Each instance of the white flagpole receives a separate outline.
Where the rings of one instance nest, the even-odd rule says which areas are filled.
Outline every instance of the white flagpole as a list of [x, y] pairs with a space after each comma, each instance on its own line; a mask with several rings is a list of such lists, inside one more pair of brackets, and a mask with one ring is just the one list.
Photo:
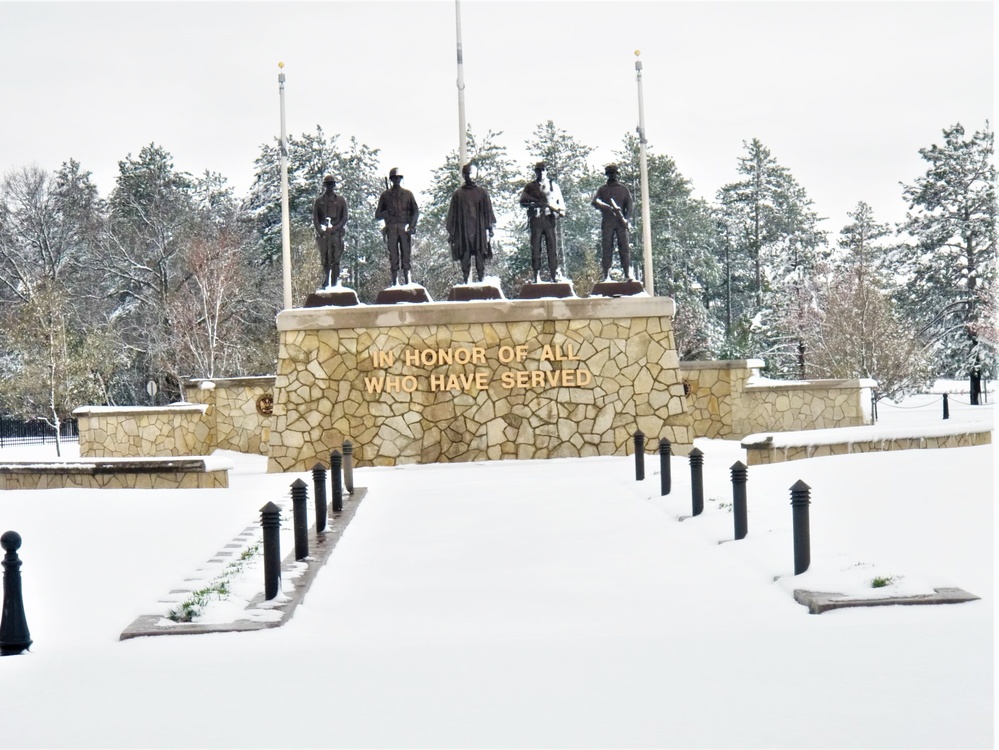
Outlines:
[[288, 162], [287, 137], [285, 119], [285, 75], [283, 71], [284, 63], [279, 61], [278, 65], [280, 70], [279, 77], [280, 109], [280, 145], [279, 149], [281, 178], [281, 210], [282, 222], [281, 235], [282, 243], [283, 299], [284, 309], [291, 309], [292, 303], [290, 232]]
[[[638, 89], [639, 123], [638, 131], [640, 144], [640, 165], [643, 237], [645, 290], [650, 296], [654, 296], [654, 277], [653, 270], [650, 216], [648, 174], [644, 112], [642, 81], [642, 63], [639, 58], [635, 64]], [[636, 57], [640, 56], [640, 50], [635, 50]]]
[[457, 75], [459, 130], [459, 169], [467, 163], [466, 126], [464, 92], [465, 86], [463, 74], [463, 58], [461, 32], [460, 0], [455, 0], [456, 20], [457, 58]]

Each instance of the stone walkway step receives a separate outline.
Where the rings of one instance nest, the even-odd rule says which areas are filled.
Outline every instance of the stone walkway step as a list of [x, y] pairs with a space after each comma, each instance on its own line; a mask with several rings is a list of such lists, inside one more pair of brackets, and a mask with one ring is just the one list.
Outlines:
[[[195, 623], [176, 623], [168, 620], [161, 614], [140, 616], [121, 633], [119, 640], [150, 636], [252, 631], [281, 626], [290, 619], [295, 609], [302, 601], [319, 571], [325, 564], [367, 492], [367, 488], [355, 487], [353, 494], [344, 496], [342, 513], [329, 513], [326, 530], [318, 534], [314, 523], [309, 530], [309, 558], [296, 562], [294, 550], [282, 561], [282, 581], [293, 583], [293, 589], [268, 602], [264, 598], [262, 578], [260, 592], [246, 605], [247, 618], [228, 623], [199, 624]], [[249, 527], [208, 562], [223, 562], [232, 557], [259, 531], [259, 527]], [[174, 590], [170, 595], [191, 593], [187, 590]], [[269, 619], [260, 619], [262, 615]]]
[[980, 599], [981, 598], [959, 588], [935, 588], [935, 594], [915, 596], [868, 599], [849, 598], [842, 594], [825, 592], [816, 592], [798, 589], [794, 590], [794, 597], [797, 602], [808, 607], [810, 614], [820, 614], [827, 611], [840, 608], [897, 605], [920, 605], [961, 603]]

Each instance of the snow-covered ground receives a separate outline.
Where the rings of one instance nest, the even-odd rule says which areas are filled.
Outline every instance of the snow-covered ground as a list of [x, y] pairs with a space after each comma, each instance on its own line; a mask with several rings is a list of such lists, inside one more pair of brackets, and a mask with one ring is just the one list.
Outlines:
[[[0, 527], [19, 531], [26, 613], [34, 644], [24, 656], [0, 659], [0, 747], [316, 747], [329, 746], [990, 747], [994, 740], [994, 460], [992, 447], [851, 455], [749, 468], [749, 536], [731, 542], [729, 466], [744, 457], [737, 441], [697, 441], [705, 456], [705, 513], [691, 520], [687, 460], [673, 459], [673, 492], [660, 498], [657, 456], [647, 457], [647, 480], [635, 483], [632, 457], [357, 469], [354, 481], [370, 490], [348, 530], [289, 624], [262, 632], [116, 640], [133, 618], [148, 612], [249, 524], [268, 500], [282, 501], [296, 475], [267, 475], [261, 457], [226, 454], [234, 464], [230, 490], [60, 490], [0, 492]], [[815, 616], [792, 600], [793, 588], [873, 595], [924, 593], [937, 586], [960, 586], [983, 600], [960, 605], [847, 609]], [[812, 567], [794, 578], [789, 489], [799, 478], [811, 485]], [[879, 411], [882, 426], [938, 424], [940, 396], [925, 396]], [[49, 447], [0, 448], [0, 461], [55, 458]], [[993, 407], [966, 407], [957, 394], [951, 400], [952, 420], [989, 418]], [[894, 585], [873, 590], [874, 576], [892, 577]]]

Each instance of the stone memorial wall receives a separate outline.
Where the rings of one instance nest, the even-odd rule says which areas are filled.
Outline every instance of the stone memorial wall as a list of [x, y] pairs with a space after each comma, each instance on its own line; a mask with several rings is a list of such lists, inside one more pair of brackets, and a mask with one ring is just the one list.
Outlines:
[[673, 301], [667, 298], [634, 297], [486, 302], [286, 310], [279, 314], [280, 349], [269, 457], [271, 471], [305, 471], [348, 438], [355, 444], [355, 464], [366, 465], [626, 454], [635, 430], [640, 428], [652, 442], [666, 436], [680, 455], [691, 448], [690, 423], [672, 332]]

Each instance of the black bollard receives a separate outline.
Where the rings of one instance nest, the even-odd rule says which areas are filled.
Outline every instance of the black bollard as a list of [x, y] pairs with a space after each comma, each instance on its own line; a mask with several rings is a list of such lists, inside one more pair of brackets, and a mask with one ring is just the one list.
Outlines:
[[273, 502], [269, 502], [260, 509], [263, 534], [263, 543], [265, 590], [265, 599], [269, 600], [276, 597], [280, 589], [280, 516], [281, 512], [279, 507]]
[[29, 648], [32, 643], [26, 621], [23, 604], [20, 568], [22, 564], [17, 554], [22, 542], [21, 536], [16, 532], [7, 530], [0, 538], [0, 545], [6, 553], [2, 561], [3, 573], [3, 592], [2, 615], [0, 619], [0, 656], [17, 655]]
[[307, 484], [301, 479], [296, 479], [291, 486], [295, 548], [295, 560], [301, 560], [309, 555], [308, 543], [307, 490]]
[[666, 438], [661, 438], [659, 442], [660, 469], [661, 479], [661, 495], [668, 495], [671, 491], [671, 448], [670, 441]]
[[810, 487], [803, 480], [799, 480], [791, 488], [791, 502], [793, 518], [794, 573], [794, 575], [804, 573], [810, 565], [810, 536], [809, 521]]
[[943, 419], [945, 420], [949, 419], [950, 415], [949, 410], [949, 403], [948, 394], [944, 392], [943, 397]]
[[325, 530], [327, 522], [326, 470], [321, 462], [317, 462], [312, 469], [314, 484], [314, 489], [316, 520], [316, 529], [317, 533]]
[[343, 458], [343, 468], [344, 490], [349, 494], [353, 494], [354, 487], [353, 476], [353, 446], [350, 440], [345, 439], [342, 446]]
[[339, 451], [334, 450], [331, 454], [332, 501], [332, 513], [338, 513], [342, 512], [342, 479], [341, 475], [342, 457]]
[[703, 452], [696, 447], [691, 450], [689, 457], [691, 476], [692, 506], [692, 516], [700, 515], [703, 511], [704, 504], [703, 495]]
[[734, 540], [742, 539], [747, 535], [748, 531], [746, 488], [748, 473], [747, 467], [741, 462], [737, 462], [731, 466], [731, 478], [733, 489]]
[[644, 464], [644, 453], [645, 435], [638, 429], [634, 434], [635, 462], [636, 481], [641, 481], [645, 479]]

